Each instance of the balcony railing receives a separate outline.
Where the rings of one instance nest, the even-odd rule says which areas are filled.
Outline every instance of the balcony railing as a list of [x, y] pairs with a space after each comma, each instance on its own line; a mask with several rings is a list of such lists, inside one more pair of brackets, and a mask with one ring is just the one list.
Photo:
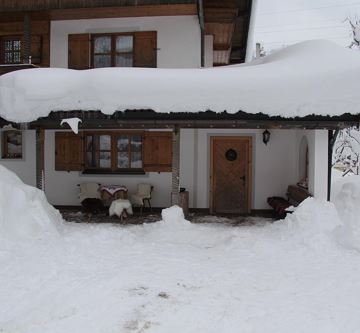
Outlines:
[[7, 73], [19, 70], [33, 68], [37, 68], [38, 66], [31, 64], [0, 64], [0, 76]]

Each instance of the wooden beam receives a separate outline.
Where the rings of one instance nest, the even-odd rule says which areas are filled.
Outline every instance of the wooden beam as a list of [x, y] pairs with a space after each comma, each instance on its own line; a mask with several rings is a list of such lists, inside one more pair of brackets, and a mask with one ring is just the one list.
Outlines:
[[[28, 12], [31, 19], [34, 20], [63, 20], [107, 18], [134, 17], [161, 16], [195, 15], [197, 15], [197, 9], [196, 4], [170, 4], [168, 5], [146, 5], [136, 6], [114, 7], [88, 8], [62, 9]], [[0, 15], [0, 22], [9, 22], [22, 21], [25, 14], [25, 12], [2, 12]]]
[[180, 128], [176, 125], [174, 132], [173, 130], [172, 145], [172, 184], [171, 201], [171, 205], [179, 205], [179, 201], [180, 179]]
[[36, 187], [44, 191], [45, 189], [45, 172], [44, 174], [45, 166], [45, 156], [44, 147], [45, 137], [45, 133], [44, 129], [39, 129], [39, 127], [36, 131]]
[[[95, 117], [92, 119], [83, 119], [79, 129], [115, 129], [119, 130], [126, 129], [171, 129], [177, 126], [180, 128], [223, 128], [234, 129], [238, 128], [247, 129], [333, 129], [350, 127], [358, 124], [358, 119], [340, 120], [300, 120], [286, 120], [282, 119], [276, 120], [272, 119], [266, 120], [260, 120], [250, 119], [251, 120], [232, 119], [176, 119], [176, 117], [165, 119], [110, 119], [99, 119]], [[42, 128], [43, 129], [63, 129], [60, 125], [60, 120], [45, 118], [28, 124], [30, 129]]]

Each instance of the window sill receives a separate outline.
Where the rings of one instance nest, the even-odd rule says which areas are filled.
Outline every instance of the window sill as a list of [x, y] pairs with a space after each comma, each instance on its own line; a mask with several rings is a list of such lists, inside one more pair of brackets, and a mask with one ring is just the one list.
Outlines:
[[82, 171], [83, 174], [101, 174], [110, 175], [114, 174], [133, 175], [144, 175], [145, 173], [146, 172], [142, 169], [137, 169], [129, 170], [131, 169], [125, 170], [114, 170], [116, 171], [111, 170], [89, 169]]

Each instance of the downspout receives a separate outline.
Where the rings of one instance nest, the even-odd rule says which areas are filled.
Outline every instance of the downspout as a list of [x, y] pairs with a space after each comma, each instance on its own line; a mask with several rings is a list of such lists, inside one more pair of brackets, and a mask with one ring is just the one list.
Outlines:
[[28, 13], [27, 12], [24, 16], [23, 23], [23, 63], [26, 64], [31, 64], [31, 21], [30, 17]]
[[201, 67], [204, 67], [205, 65], [205, 30], [204, 15], [203, 0], [199, 0], [197, 1], [198, 9], [198, 17], [200, 26], [201, 36]]
[[340, 130], [338, 127], [336, 130], [328, 130], [328, 172], [327, 201], [330, 201], [331, 197], [331, 190], [332, 172], [332, 158], [334, 145], [335, 143]]

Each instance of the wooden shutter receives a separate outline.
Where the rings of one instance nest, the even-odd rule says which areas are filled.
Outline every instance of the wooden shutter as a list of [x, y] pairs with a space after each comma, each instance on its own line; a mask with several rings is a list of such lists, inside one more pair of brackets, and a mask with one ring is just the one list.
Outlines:
[[83, 146], [84, 146], [83, 137], [81, 134], [76, 135], [76, 134], [69, 132], [55, 132], [55, 171], [79, 171], [83, 170], [83, 157], [84, 159]]
[[31, 62], [34, 64], [40, 64], [42, 61], [42, 36], [40, 35], [32, 35], [31, 38]]
[[86, 69], [90, 68], [90, 34], [70, 34], [68, 37], [68, 68], [81, 70], [82, 69]]
[[145, 172], [172, 172], [172, 132], [145, 132], [143, 146], [143, 160], [144, 168]]
[[134, 67], [157, 67], [157, 31], [147, 31], [145, 32], [134, 32]]

